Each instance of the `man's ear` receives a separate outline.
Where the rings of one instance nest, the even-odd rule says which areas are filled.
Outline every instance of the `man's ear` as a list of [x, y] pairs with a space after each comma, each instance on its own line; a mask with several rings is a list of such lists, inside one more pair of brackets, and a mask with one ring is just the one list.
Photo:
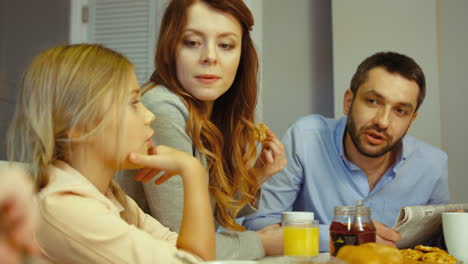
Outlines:
[[409, 127], [411, 127], [413, 123], [416, 119], [418, 115], [418, 112], [415, 112], [413, 115], [409, 125]]
[[353, 99], [354, 95], [352, 91], [349, 89], [348, 88], [345, 92], [344, 96], [343, 105], [343, 114], [348, 116], [349, 112]]

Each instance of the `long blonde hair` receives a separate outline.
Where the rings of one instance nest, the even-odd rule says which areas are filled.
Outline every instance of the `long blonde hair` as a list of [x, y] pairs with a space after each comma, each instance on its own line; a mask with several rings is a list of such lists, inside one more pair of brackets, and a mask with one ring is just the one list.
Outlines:
[[[71, 141], [69, 134], [78, 128], [87, 132], [82, 138], [93, 134], [105, 125], [106, 121], [103, 114], [102, 104], [109, 94], [113, 103], [110, 107], [115, 114], [123, 114], [124, 102], [130, 75], [133, 71], [133, 66], [130, 61], [121, 54], [98, 44], [81, 44], [77, 45], [65, 45], [52, 48], [42, 53], [35, 58], [24, 75], [20, 86], [15, 113], [7, 135], [8, 140], [7, 151], [9, 160], [23, 162], [29, 164], [30, 171], [38, 191], [46, 186], [49, 180], [46, 168], [56, 160], [68, 161]], [[112, 181], [110, 189], [122, 205], [128, 210], [126, 196], [116, 183]], [[126, 209], [121, 216], [128, 222], [136, 224]]]
[[242, 0], [200, 0], [212, 8], [231, 14], [238, 20], [242, 27], [242, 45], [241, 56], [235, 80], [227, 92], [215, 101], [212, 118], [205, 118], [206, 109], [204, 104], [185, 91], [178, 79], [176, 73], [176, 64], [177, 50], [187, 18], [187, 10], [197, 0], [172, 0], [165, 11], [162, 21], [156, 51], [155, 64], [156, 68], [149, 80], [154, 84], [162, 84], [179, 96], [186, 105], [189, 111], [189, 116], [186, 133], [190, 136], [197, 149], [207, 158], [210, 175], [210, 192], [215, 201], [215, 218], [218, 223], [225, 227], [235, 230], [245, 230], [235, 220], [237, 214], [245, 205], [254, 200], [259, 187], [258, 182], [252, 170], [257, 155], [254, 134], [254, 113], [257, 101], [258, 56], [249, 33], [255, 23], [251, 12]]

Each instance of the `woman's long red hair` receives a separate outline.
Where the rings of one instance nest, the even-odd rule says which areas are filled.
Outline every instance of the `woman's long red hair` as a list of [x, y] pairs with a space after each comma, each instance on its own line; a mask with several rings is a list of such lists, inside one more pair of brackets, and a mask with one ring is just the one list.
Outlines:
[[257, 101], [257, 91], [258, 57], [249, 33], [254, 23], [252, 14], [242, 0], [200, 0], [215, 9], [228, 13], [237, 18], [242, 27], [242, 45], [240, 61], [234, 82], [228, 91], [216, 100], [210, 120], [205, 117], [206, 109], [203, 103], [185, 91], [177, 78], [176, 69], [177, 48], [182, 38], [182, 33], [186, 23], [187, 9], [197, 0], [174, 0], [169, 3], [162, 20], [156, 51], [155, 65], [156, 69], [149, 81], [157, 85], [163, 85], [178, 95], [187, 106], [189, 111], [189, 118], [186, 132], [192, 139], [197, 149], [207, 158], [210, 177], [210, 192], [215, 201], [215, 219], [220, 225], [233, 230], [244, 230], [244, 228], [235, 222], [236, 215], [243, 207], [254, 200], [259, 187], [258, 182], [251, 169], [254, 164], [257, 154], [254, 135], [254, 113]]

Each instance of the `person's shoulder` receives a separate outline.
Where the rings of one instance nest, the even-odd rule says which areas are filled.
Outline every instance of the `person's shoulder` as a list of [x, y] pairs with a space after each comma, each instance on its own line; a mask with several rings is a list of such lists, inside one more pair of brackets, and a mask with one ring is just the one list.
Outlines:
[[[90, 210], [103, 210], [107, 211], [111, 209], [111, 205], [102, 201], [102, 199], [98, 199], [90, 195], [86, 195], [86, 192], [80, 191], [70, 190], [57, 191], [45, 193], [40, 192], [38, 196], [38, 201], [39, 207], [41, 214], [51, 216], [58, 219], [62, 219], [67, 216], [77, 216], [82, 215], [83, 211], [81, 209]], [[77, 210], [78, 207], [80, 210]]]
[[166, 87], [162, 85], [158, 85], [151, 88], [145, 92], [142, 96], [142, 100], [145, 104], [146, 105], [153, 105], [167, 103], [185, 106], [180, 97]]
[[291, 127], [293, 129], [298, 129], [302, 131], [317, 132], [328, 131], [333, 130], [333, 129], [337, 122], [337, 120], [324, 117], [324, 116], [317, 114], [313, 114], [311, 115], [305, 116], [298, 119]]
[[59, 221], [69, 217], [74, 218], [79, 217], [84, 210], [104, 210], [108, 211], [113, 209], [112, 203], [91, 183], [81, 175], [75, 173], [68, 168], [59, 168], [51, 166], [49, 169], [50, 175], [50, 180], [46, 187], [39, 191], [37, 198], [40, 210], [42, 215], [50, 217]]
[[429, 162], [440, 162], [448, 159], [448, 154], [441, 149], [421, 140], [418, 139], [410, 135], [406, 135], [404, 139], [404, 146], [411, 148], [412, 153]]
[[146, 91], [142, 97], [142, 101], [145, 106], [154, 113], [164, 117], [174, 117], [174, 115], [179, 115], [188, 116], [188, 110], [182, 99], [173, 92], [166, 87], [161, 85], [153, 87]]

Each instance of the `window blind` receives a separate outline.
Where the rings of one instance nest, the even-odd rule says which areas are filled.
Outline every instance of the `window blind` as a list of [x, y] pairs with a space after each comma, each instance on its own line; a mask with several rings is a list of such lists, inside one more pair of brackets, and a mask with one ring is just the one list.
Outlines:
[[89, 0], [89, 22], [88, 27], [89, 41], [95, 43], [100, 43], [125, 55], [135, 65], [135, 69], [139, 83], [142, 84], [146, 82], [154, 69], [153, 63], [154, 57], [155, 39], [157, 35], [156, 28], [156, 18], [157, 0]]

